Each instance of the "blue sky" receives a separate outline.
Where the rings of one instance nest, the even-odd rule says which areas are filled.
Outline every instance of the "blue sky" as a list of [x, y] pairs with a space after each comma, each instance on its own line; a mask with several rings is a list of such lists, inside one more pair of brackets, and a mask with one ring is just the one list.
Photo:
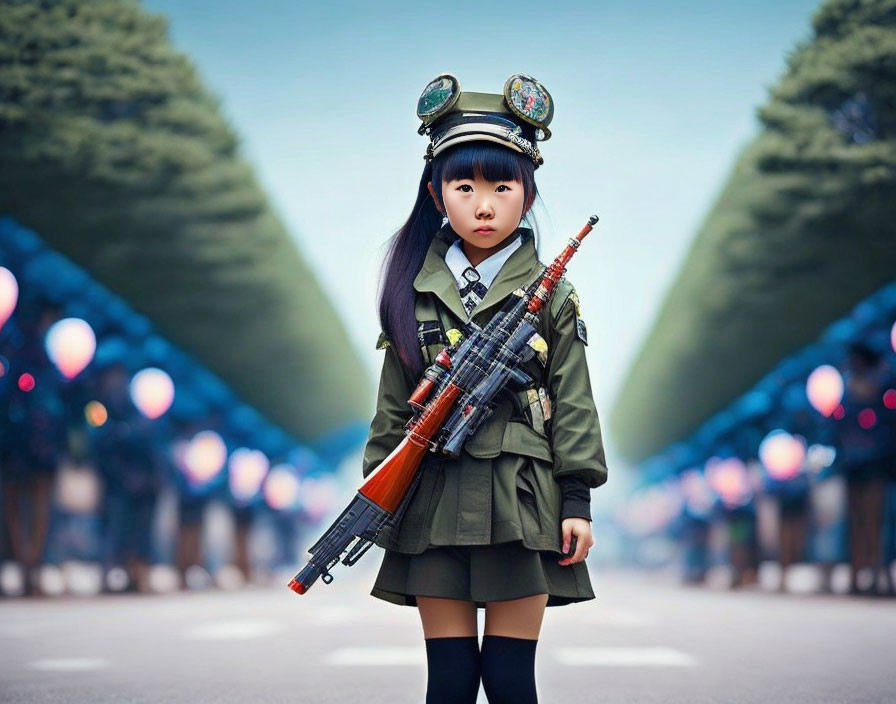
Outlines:
[[588, 357], [597, 405], [602, 416], [610, 466], [617, 466], [606, 418], [630, 362], [647, 333], [699, 225], [720, 190], [740, 148], [757, 132], [755, 111], [785, 68], [786, 57], [798, 41], [808, 39], [816, 2], [801, 0], [746, 2], [572, 2], [312, 3], [258, 0], [254, 2], [153, 0], [142, 3], [149, 11], [170, 16], [172, 42], [194, 60], [205, 84], [219, 99], [274, 206], [334, 300], [374, 380], [378, 374], [382, 354], [374, 349], [379, 329], [375, 304], [376, 279], [385, 241], [409, 215], [422, 169], [426, 139], [417, 134], [416, 100], [429, 79], [447, 70], [458, 77], [464, 90], [499, 93], [507, 76], [518, 71], [536, 76], [555, 98], [553, 137], [540, 146], [546, 162], [535, 174], [544, 204], [538, 207], [541, 260], [550, 260], [593, 212], [602, 220], [569, 265], [568, 277], [578, 289], [589, 336]]

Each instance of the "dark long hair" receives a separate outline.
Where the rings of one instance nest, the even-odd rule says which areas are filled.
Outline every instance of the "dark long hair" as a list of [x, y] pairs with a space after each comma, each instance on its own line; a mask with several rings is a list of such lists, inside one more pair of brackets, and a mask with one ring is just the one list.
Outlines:
[[[394, 346], [402, 362], [413, 378], [417, 378], [423, 371], [423, 359], [417, 338], [417, 323], [415, 317], [415, 292], [413, 282], [421, 268], [427, 251], [435, 235], [442, 226], [442, 217], [428, 191], [427, 184], [431, 181], [440, 203], [442, 201], [442, 182], [479, 176], [489, 181], [518, 180], [524, 185], [524, 203], [533, 203], [538, 194], [534, 178], [534, 166], [532, 161], [522, 153], [489, 141], [471, 141], [454, 146], [441, 153], [425, 166], [419, 184], [415, 203], [407, 221], [390, 239], [387, 253], [380, 274], [378, 304], [381, 327]], [[524, 220], [537, 232], [531, 208], [524, 215]]]

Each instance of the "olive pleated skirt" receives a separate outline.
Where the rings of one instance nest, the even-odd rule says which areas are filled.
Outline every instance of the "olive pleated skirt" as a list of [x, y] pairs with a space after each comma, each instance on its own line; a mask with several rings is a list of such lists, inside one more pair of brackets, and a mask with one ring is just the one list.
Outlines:
[[564, 566], [558, 564], [559, 555], [551, 551], [529, 550], [519, 540], [500, 544], [431, 546], [420, 554], [406, 554], [386, 549], [370, 595], [398, 605], [417, 606], [417, 595], [474, 601], [478, 608], [484, 608], [486, 602], [511, 600], [544, 593], [548, 594], [547, 606], [559, 606], [595, 598], [585, 562]]

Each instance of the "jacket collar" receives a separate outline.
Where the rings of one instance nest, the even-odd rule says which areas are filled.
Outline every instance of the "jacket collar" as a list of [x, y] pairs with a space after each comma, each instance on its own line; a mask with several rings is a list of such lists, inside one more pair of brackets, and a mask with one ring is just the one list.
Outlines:
[[521, 244], [509, 257], [488, 289], [485, 296], [468, 317], [461, 301], [454, 276], [445, 261], [445, 255], [449, 247], [459, 237], [447, 223], [434, 236], [426, 255], [422, 266], [413, 283], [414, 289], [419, 292], [433, 292], [455, 316], [465, 322], [478, 316], [483, 312], [500, 303], [517, 288], [528, 285], [545, 266], [537, 258], [533, 230], [520, 226], [515, 232], [521, 236]]

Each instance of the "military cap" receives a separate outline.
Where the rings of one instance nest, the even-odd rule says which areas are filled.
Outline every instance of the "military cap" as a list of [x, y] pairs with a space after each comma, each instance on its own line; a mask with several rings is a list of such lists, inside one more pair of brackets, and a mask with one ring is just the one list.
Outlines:
[[525, 74], [513, 74], [506, 80], [501, 94], [462, 91], [459, 80], [450, 73], [443, 73], [428, 83], [418, 100], [417, 115], [422, 121], [417, 133], [429, 135], [430, 141], [424, 159], [429, 161], [449, 146], [468, 141], [479, 140], [493, 141], [525, 154], [531, 158], [536, 168], [544, 162], [536, 143], [551, 138], [548, 126], [552, 119], [554, 107], [550, 94], [538, 80]]

